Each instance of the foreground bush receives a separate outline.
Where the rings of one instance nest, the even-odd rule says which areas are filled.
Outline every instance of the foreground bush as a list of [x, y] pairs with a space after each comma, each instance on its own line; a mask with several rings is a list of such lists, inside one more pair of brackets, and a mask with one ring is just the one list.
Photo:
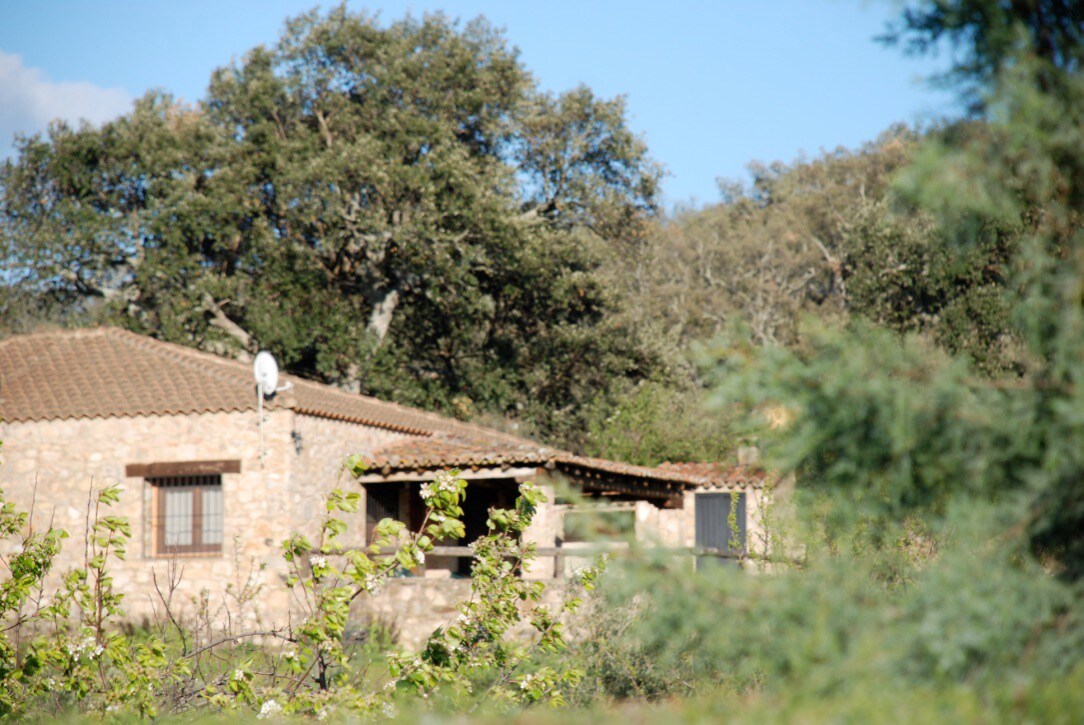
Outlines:
[[[562, 619], [580, 606], [576, 591], [593, 588], [599, 568], [582, 570], [556, 610], [540, 604], [545, 585], [521, 578], [522, 567], [535, 557], [534, 546], [519, 541], [545, 497], [531, 484], [523, 484], [513, 510], [491, 509], [488, 534], [473, 543], [472, 597], [459, 605], [459, 620], [435, 631], [419, 652], [362, 650], [347, 640], [351, 601], [377, 593], [387, 579], [422, 563], [436, 541], [463, 536], [462, 505], [467, 483], [452, 470], [421, 488], [428, 511], [419, 532], [408, 532], [403, 523], [386, 518], [377, 525], [375, 541], [365, 550], [343, 547], [341, 538], [348, 528], [341, 515], [357, 512], [361, 495], [335, 490], [327, 497], [327, 513], [315, 542], [297, 533], [282, 544], [290, 575], [285, 584], [296, 591], [307, 614], [298, 626], [247, 632], [225, 630], [215, 639], [212, 623], [182, 622], [171, 611], [173, 584], [161, 597], [164, 616], [150, 631], [126, 632], [123, 594], [114, 591], [108, 567], [114, 558], [123, 558], [131, 533], [128, 520], [107, 514], [121, 492], [117, 486], [105, 486], [94, 495], [84, 566], [65, 573], [58, 588], [47, 592], [46, 580], [66, 534], [53, 528], [41, 534], [30, 529], [28, 516], [0, 498], [0, 537], [19, 541], [12, 555], [2, 559], [8, 575], [0, 584], [0, 716], [112, 713], [148, 717], [189, 712], [247, 713], [261, 717], [304, 715], [323, 719], [335, 712], [378, 718], [393, 717], [402, 706], [471, 711], [482, 706], [504, 710], [539, 703], [564, 704], [563, 690], [578, 683], [583, 673], [572, 666], [541, 666], [530, 659], [538, 652], [556, 653], [565, 647]], [[387, 665], [383, 675], [369, 672], [372, 664]], [[346, 464], [356, 476], [362, 471], [355, 459]]]

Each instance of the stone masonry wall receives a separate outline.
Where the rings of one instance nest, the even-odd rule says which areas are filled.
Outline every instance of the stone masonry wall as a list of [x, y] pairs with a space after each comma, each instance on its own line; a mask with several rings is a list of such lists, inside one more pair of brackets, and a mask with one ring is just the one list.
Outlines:
[[[457, 604], [469, 600], [471, 592], [469, 579], [433, 579], [421, 577], [404, 577], [389, 580], [382, 591], [374, 597], [363, 596], [352, 606], [351, 615], [355, 623], [361, 625], [390, 626], [397, 633], [399, 644], [409, 648], [418, 648], [436, 628], [453, 624], [459, 615]], [[556, 609], [564, 595], [567, 579], [547, 579], [542, 602]], [[525, 603], [522, 610], [526, 613], [534, 603]]]
[[[258, 605], [267, 620], [283, 621], [289, 608], [288, 595], [278, 583], [284, 573], [279, 544], [293, 526], [293, 511], [297, 497], [290, 481], [292, 411], [277, 411], [265, 414], [263, 460], [256, 413], [223, 413], [0, 424], [5, 463], [0, 468], [0, 486], [7, 497], [25, 511], [36, 498], [34, 521], [39, 528], [50, 522], [70, 533], [53, 573], [57, 574], [83, 560], [85, 517], [90, 487], [118, 481], [125, 489], [120, 502], [108, 512], [129, 517], [133, 535], [126, 561], [112, 562], [116, 589], [126, 594], [125, 605], [131, 619], [151, 618], [158, 606], [154, 578], [164, 587], [173, 560], [181, 579], [173, 602], [181, 616], [193, 614], [195, 598], [205, 591], [212, 611], [221, 612], [227, 601], [226, 586], [238, 587], [261, 580], [266, 584]], [[154, 490], [141, 478], [125, 478], [126, 464], [219, 459], [241, 460], [241, 474], [222, 474], [224, 542], [222, 554], [155, 558], [151, 512]]]
[[[349, 491], [361, 488], [340, 473], [343, 459], [353, 453], [365, 453], [408, 436], [367, 426], [298, 415], [287, 409], [265, 414], [263, 457], [255, 412], [0, 424], [4, 465], [0, 466], [0, 490], [23, 510], [36, 498], [34, 525], [43, 528], [49, 520], [70, 533], [55, 573], [82, 562], [87, 499], [90, 486], [119, 481], [126, 486], [119, 505], [110, 512], [130, 517], [134, 533], [127, 561], [113, 562], [116, 589], [126, 594], [126, 607], [132, 619], [152, 618], [159, 607], [153, 581], [166, 582], [172, 561], [182, 577], [173, 603], [181, 617], [195, 613], [195, 599], [204, 591], [212, 611], [222, 616], [230, 600], [225, 588], [260, 582], [264, 586], [255, 604], [264, 625], [283, 624], [299, 611], [283, 584], [286, 572], [281, 556], [280, 542], [296, 529], [313, 535], [324, 513], [323, 495], [337, 485]], [[141, 478], [125, 478], [126, 464], [219, 459], [241, 460], [241, 474], [223, 474], [225, 544], [220, 555], [155, 558], [152, 531], [153, 488]], [[455, 604], [469, 594], [469, 580], [425, 577], [394, 579], [380, 596], [362, 599], [354, 613], [359, 619], [394, 623], [406, 645], [419, 643], [430, 630], [456, 616]], [[696, 492], [689, 491], [682, 509], [660, 509], [645, 501], [635, 504], [637, 538], [666, 546], [694, 546]], [[543, 547], [554, 546], [559, 520], [551, 504], [543, 505], [525, 539]], [[763, 491], [747, 488], [749, 549], [763, 551]], [[346, 542], [360, 544], [365, 520], [364, 503], [357, 515], [348, 517], [351, 536]], [[552, 557], [542, 557], [526, 576], [547, 579], [555, 574]], [[543, 475], [535, 479], [552, 500], [554, 489]], [[567, 557], [564, 568], [578, 563]]]
[[[291, 468], [294, 481], [294, 501], [292, 505], [297, 528], [314, 535], [325, 512], [322, 499], [323, 494], [337, 487], [347, 492], [365, 493], [362, 487], [343, 471], [342, 463], [347, 456], [357, 453], [367, 454], [396, 441], [413, 437], [408, 435], [368, 426], [297, 414], [293, 420], [293, 434], [291, 451]], [[365, 523], [365, 496], [363, 495], [358, 513], [346, 517], [349, 528], [342, 540], [347, 545], [364, 545]]]
[[[287, 410], [265, 413], [263, 457], [255, 413], [228, 413], [0, 424], [4, 464], [0, 468], [0, 490], [23, 511], [35, 500], [34, 523], [39, 528], [51, 522], [71, 534], [54, 569], [54, 582], [67, 568], [82, 564], [86, 510], [90, 487], [116, 482], [125, 486], [120, 503], [108, 512], [129, 517], [133, 534], [127, 559], [111, 563], [116, 589], [126, 595], [125, 604], [130, 620], [153, 619], [161, 608], [155, 589], [155, 577], [163, 588], [172, 571], [181, 576], [173, 603], [177, 616], [193, 617], [201, 593], [205, 593], [212, 612], [224, 619], [227, 605], [236, 617], [237, 605], [225, 590], [231, 584], [236, 592], [246, 585], [263, 584], [259, 596], [248, 607], [248, 627], [258, 612], [263, 625], [281, 625], [301, 611], [284, 586], [286, 571], [281, 555], [281, 541], [296, 529], [313, 537], [324, 514], [323, 495], [337, 485], [350, 492], [361, 488], [341, 472], [343, 459], [350, 454], [369, 452], [406, 435], [361, 425], [299, 415]], [[224, 542], [221, 554], [159, 558], [154, 555], [154, 489], [141, 478], [126, 478], [127, 464], [221, 459], [241, 461], [241, 474], [222, 474]], [[455, 602], [469, 591], [469, 580], [406, 578], [392, 581], [381, 595], [367, 600], [368, 611], [356, 610], [356, 616], [394, 621], [405, 642], [418, 642], [453, 610]], [[350, 536], [345, 543], [361, 544], [365, 521], [364, 502], [359, 513], [348, 517]], [[552, 546], [547, 525], [532, 527], [532, 539]], [[549, 522], [543, 512], [538, 523]]]

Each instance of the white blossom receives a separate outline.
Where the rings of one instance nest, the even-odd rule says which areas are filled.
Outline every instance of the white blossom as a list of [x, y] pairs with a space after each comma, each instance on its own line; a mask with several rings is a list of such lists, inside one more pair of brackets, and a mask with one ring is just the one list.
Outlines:
[[92, 660], [101, 655], [104, 651], [104, 647], [96, 642], [95, 638], [87, 636], [80, 643], [76, 644], [68, 643], [65, 648], [69, 656], [75, 660], [85, 653]]
[[273, 698], [264, 702], [257, 717], [259, 719], [269, 719], [275, 717], [283, 711], [283, 707], [279, 704]]
[[310, 565], [314, 570], [318, 568], [327, 568], [327, 561], [326, 557], [322, 556], [311, 556], [309, 562], [310, 560]]
[[427, 503], [438, 494], [446, 492], [450, 493], [458, 491], [458, 478], [447, 472], [440, 472], [431, 483], [421, 485], [420, 494], [424, 501]]
[[374, 573], [368, 573], [365, 577], [362, 588], [371, 594], [375, 594], [380, 591], [384, 583], [384, 578]]
[[235, 669], [231, 678], [235, 681], [243, 681], [245, 678], [245, 672], [241, 669]]

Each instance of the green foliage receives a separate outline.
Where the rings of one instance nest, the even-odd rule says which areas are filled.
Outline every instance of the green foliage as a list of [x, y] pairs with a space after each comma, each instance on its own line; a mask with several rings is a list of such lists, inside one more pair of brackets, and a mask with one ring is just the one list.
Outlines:
[[[555, 666], [534, 664], [531, 659], [538, 653], [556, 654], [566, 648], [563, 619], [575, 612], [581, 604], [578, 590], [592, 590], [601, 572], [601, 564], [580, 571], [557, 608], [540, 603], [545, 589], [544, 582], [522, 578], [525, 566], [536, 557], [534, 545], [520, 540], [545, 496], [531, 484], [522, 484], [515, 508], [508, 510], [491, 509], [488, 527], [491, 533], [471, 544], [475, 557], [471, 570], [471, 598], [459, 605], [459, 617], [453, 625], [436, 630], [417, 654], [402, 653], [389, 658], [397, 689], [441, 702], [455, 710], [472, 710], [484, 703], [488, 708], [505, 709], [543, 702], [554, 707], [566, 704], [564, 690], [577, 685], [584, 673], [562, 662]], [[528, 643], [507, 636], [523, 622], [536, 632]]]
[[847, 509], [847, 493], [829, 493], [820, 506], [811, 497], [801, 497], [805, 565], [758, 577], [723, 567], [694, 577], [686, 568], [647, 559], [610, 579], [604, 591], [606, 612], [588, 624], [587, 636], [573, 647], [573, 656], [590, 663], [584, 702], [631, 697], [651, 699], [693, 695], [718, 699], [743, 712], [751, 702], [806, 711], [823, 699], [859, 702], [862, 693], [877, 692], [916, 697], [923, 691], [947, 692], [966, 683], [983, 702], [996, 702], [1005, 682], [1013, 681], [1020, 692], [1029, 692], [1048, 680], [1078, 677], [1084, 625], [1080, 617], [1078, 588], [1053, 577], [1022, 553], [1019, 540], [1008, 545], [989, 542], [1002, 532], [993, 527], [1010, 521], [985, 503], [961, 503], [946, 515], [953, 525], [922, 534], [880, 521], [864, 535], [852, 529], [846, 542], [825, 530], [820, 514], [827, 510]]
[[0, 640], [0, 717], [16, 717], [32, 713], [58, 714], [68, 707], [101, 714], [122, 711], [149, 718], [158, 715], [161, 687], [187, 672], [185, 661], [168, 661], [163, 641], [153, 636], [136, 642], [115, 626], [124, 617], [123, 594], [115, 591], [109, 569], [111, 559], [123, 559], [131, 532], [127, 519], [106, 514], [103, 509], [118, 502], [121, 488], [110, 484], [93, 493], [83, 567], [64, 572], [57, 590], [46, 598], [46, 577], [67, 533], [53, 528], [41, 535], [30, 529], [28, 516], [4, 502], [0, 511], [0, 539], [22, 537], [15, 554], [4, 561], [12, 577], [1, 584], [2, 604], [0, 619], [4, 632], [13, 631], [21, 638], [30, 635], [16, 648], [3, 636]]
[[638, 256], [630, 257], [615, 275], [614, 284], [627, 289], [640, 324], [655, 330], [662, 340], [683, 346], [701, 343], [739, 323], [747, 327], [757, 345], [801, 345], [800, 320], [807, 316], [830, 322], [865, 317], [899, 332], [920, 332], [951, 352], [966, 354], [982, 372], [997, 373], [1018, 368], [1020, 351], [1010, 328], [1005, 294], [1021, 230], [1020, 221], [1004, 220], [986, 224], [966, 252], [945, 244], [931, 214], [906, 202], [892, 186], [892, 176], [908, 166], [921, 141], [939, 138], [958, 144], [990, 134], [984, 123], [959, 123], [922, 134], [896, 127], [856, 152], [838, 150], [811, 161], [750, 167], [754, 180], [750, 188], [724, 183], [724, 202], [700, 210], [682, 212], [652, 235]]
[[953, 50], [952, 68], [937, 79], [939, 83], [958, 86], [975, 111], [983, 110], [984, 92], [998, 82], [1021, 57], [1035, 58], [1048, 67], [1038, 78], [1040, 88], [1048, 90], [1066, 74], [1078, 72], [1084, 59], [1084, 4], [1071, 0], [1028, 0], [1024, 2], [1002, 2], [998, 0], [921, 0], [905, 2], [899, 21], [891, 24], [882, 40], [887, 43], [903, 45], [906, 51], [917, 54], [936, 52], [948, 44]]
[[[804, 323], [788, 346], [765, 344], [764, 328], [751, 327], [716, 342], [712, 379], [718, 404], [745, 414], [740, 430], [759, 439], [773, 468], [796, 477], [782, 548], [798, 555], [794, 566], [775, 565], [762, 577], [726, 570], [692, 577], [667, 562], [645, 560], [605, 588], [610, 613], [575, 651], [588, 663], [588, 698], [698, 696], [716, 716], [787, 721], [795, 719], [892, 720], [901, 712], [974, 720], [1035, 718], [1069, 722], [1080, 718], [1081, 703], [1063, 692], [1080, 689], [1084, 632], [1081, 603], [1084, 452], [1084, 232], [1084, 80], [1080, 74], [1079, 4], [1069, 3], [1059, 15], [1051, 3], [931, 2], [904, 16], [914, 32], [949, 33], [965, 45], [963, 72], [982, 85], [986, 120], [933, 131], [916, 145], [891, 186], [871, 202], [856, 202], [829, 254], [840, 253], [848, 314]], [[1043, 29], [1058, 25], [1068, 33], [1043, 38]]]
[[[26, 645], [0, 638], [0, 708], [151, 714], [165, 700], [181, 711], [201, 701], [227, 712], [324, 716], [335, 710], [375, 717], [440, 708], [461, 712], [566, 703], [620, 707], [584, 716], [627, 720], [629, 701], [672, 700], [650, 716], [751, 720], [1080, 720], [1084, 645], [1084, 106], [1079, 3], [931, 0], [909, 6], [891, 35], [921, 52], [947, 39], [961, 51], [952, 77], [981, 118], [918, 134], [898, 129], [865, 149], [792, 165], [755, 166], [752, 189], [726, 188], [724, 202], [643, 234], [657, 178], [639, 143], [624, 130], [622, 106], [579, 90], [554, 99], [536, 91], [501, 38], [479, 23], [461, 30], [440, 17], [383, 26], [342, 11], [293, 20], [279, 48], [256, 51], [216, 76], [207, 104], [193, 112], [156, 97], [101, 131], [54, 128], [48, 140], [28, 139], [4, 173], [3, 252], [22, 288], [79, 313], [97, 289], [105, 309], [166, 337], [213, 346], [254, 333], [299, 367], [336, 380], [397, 388], [407, 401], [505, 413], [518, 406], [545, 431], [566, 432], [582, 420], [575, 404], [590, 400], [588, 449], [639, 462], [722, 457], [714, 440], [732, 431], [759, 441], [783, 486], [767, 489], [760, 516], [770, 523], [756, 573], [721, 566], [694, 573], [687, 559], [635, 554], [575, 621], [577, 589], [556, 608], [543, 606], [541, 583], [517, 576], [536, 553], [521, 537], [544, 498], [526, 485], [513, 509], [490, 511], [489, 534], [476, 542], [471, 599], [416, 652], [390, 652], [385, 690], [345, 644], [351, 601], [421, 562], [437, 541], [462, 536], [463, 479], [450, 471], [422, 489], [429, 514], [417, 533], [390, 519], [379, 523], [373, 549], [342, 545], [357, 494], [334, 491], [318, 536], [284, 541], [291, 586], [310, 612], [296, 628], [262, 635], [285, 648], [209, 643], [214, 659], [161, 637], [129, 638], [108, 625], [122, 610], [107, 570], [111, 557], [124, 555], [128, 522], [95, 511], [85, 566], [67, 575], [54, 601], [43, 607], [33, 599], [63, 534], [21, 534], [28, 520], [6, 504], [0, 511], [0, 535], [24, 537], [0, 586], [0, 615], [19, 626], [46, 621], [52, 628]], [[726, 331], [707, 351], [717, 420], [698, 422], [702, 382], [668, 346], [684, 346]], [[632, 328], [650, 330], [652, 349], [622, 338]], [[633, 385], [660, 358], [672, 371]], [[582, 571], [578, 585], [592, 590], [600, 573]], [[631, 305], [617, 315], [607, 284]], [[344, 465], [356, 477], [364, 470], [356, 456]]]
[[900, 333], [924, 333], [946, 351], [967, 357], [977, 370], [990, 374], [1020, 370], [1019, 345], [1011, 330], [1006, 292], [1019, 234], [1019, 225], [980, 229], [973, 246], [965, 250], [954, 249], [937, 238], [937, 230], [927, 215], [893, 213], [886, 202], [874, 203], [854, 217], [846, 234], [847, 257], [845, 267], [849, 313], [877, 322]]
[[[132, 532], [127, 520], [104, 511], [119, 500], [121, 489], [111, 484], [93, 493], [84, 566], [68, 571], [46, 604], [46, 576], [66, 534], [53, 529], [41, 535], [28, 528], [29, 516], [0, 500], [0, 540], [20, 536], [21, 546], [3, 561], [11, 576], [0, 583], [0, 717], [98, 713], [156, 718], [160, 712], [182, 713], [201, 706], [236, 715], [258, 712], [260, 718], [294, 714], [324, 719], [335, 710], [371, 718], [393, 716], [398, 707], [473, 709], [565, 705], [563, 691], [578, 684], [583, 672], [561, 664], [540, 665], [530, 659], [537, 653], [558, 653], [566, 647], [562, 622], [580, 606], [579, 592], [594, 589], [601, 566], [583, 569], [555, 608], [540, 603], [546, 586], [521, 576], [534, 555], [534, 546], [520, 541], [545, 496], [531, 484], [523, 484], [513, 510], [491, 509], [488, 534], [474, 543], [472, 597], [459, 605], [459, 620], [434, 632], [419, 652], [390, 651], [382, 656], [389, 669], [381, 684], [368, 674], [372, 653], [358, 653], [347, 641], [351, 601], [378, 592], [387, 579], [422, 564], [436, 541], [463, 537], [462, 508], [467, 483], [452, 470], [421, 487], [427, 513], [419, 531], [409, 533], [403, 523], [386, 518], [377, 524], [373, 543], [362, 550], [341, 544], [348, 527], [342, 515], [358, 512], [361, 494], [334, 489], [326, 499], [327, 512], [315, 541], [296, 533], [282, 543], [289, 573], [286, 583], [307, 613], [300, 623], [279, 631], [235, 632], [205, 643], [173, 614], [168, 596], [161, 594], [166, 618], [158, 631], [176, 630], [177, 638], [124, 632], [123, 595], [113, 590], [110, 561], [123, 557]], [[349, 458], [343, 466], [356, 477], [364, 471]], [[6, 636], [12, 630], [20, 637], [14, 644]]]
[[[850, 311], [862, 315], [804, 324], [790, 347], [766, 345], [755, 327], [717, 342], [713, 378], [717, 403], [745, 413], [744, 432], [760, 439], [775, 470], [796, 475], [789, 529], [782, 542], [801, 562], [756, 578], [725, 570], [692, 578], [651, 560], [614, 580], [606, 592], [612, 607], [626, 611], [625, 622], [591, 636], [581, 651], [600, 670], [593, 690], [605, 698], [640, 688], [656, 697], [695, 692], [720, 708], [784, 718], [822, 712], [822, 702], [844, 719], [879, 702], [918, 703], [927, 696], [978, 721], [991, 712], [1027, 711], [1034, 696], [1049, 719], [1079, 719], [1079, 701], [1059, 710], [1044, 683], [1079, 688], [1084, 637], [1081, 554], [1084, 411], [1084, 235], [1080, 215], [1084, 194], [1084, 83], [1077, 63], [1062, 64], [1022, 44], [1003, 51], [984, 78], [989, 117], [982, 126], [945, 128], [923, 138], [892, 188], [894, 211], [881, 199], [840, 229], [849, 265], [844, 278]], [[959, 37], [997, 44], [1004, 25], [1021, 39], [1017, 13], [1045, 5], [929, 2], [921, 12], [973, 9]], [[1061, 52], [1078, 58], [1079, 40], [1069, 36]], [[637, 662], [652, 662], [651, 677], [631, 675]], [[975, 47], [976, 57], [992, 58], [990, 47]], [[998, 18], [984, 27], [980, 7]]]
[[654, 466], [667, 461], [725, 461], [732, 457], [735, 442], [726, 416], [706, 410], [707, 393], [698, 385], [686, 383], [675, 375], [673, 380], [654, 379], [641, 382], [616, 395], [597, 398], [587, 412], [588, 427], [583, 445], [587, 454], [641, 465]]
[[98, 129], [54, 124], [47, 136], [21, 139], [18, 157], [0, 166], [0, 254], [17, 294], [76, 313], [85, 312], [172, 341], [222, 352], [261, 348], [273, 350], [290, 370], [411, 405], [525, 417], [544, 435], [575, 427], [552, 412], [586, 399], [614, 378], [637, 377], [652, 364], [634, 337], [611, 321], [616, 302], [600, 282], [599, 269], [612, 249], [632, 244], [655, 209], [659, 170], [626, 126], [623, 100], [602, 100], [583, 87], [556, 96], [540, 91], [499, 32], [480, 19], [462, 26], [439, 14], [382, 24], [373, 16], [348, 12], [344, 5], [322, 16], [314, 11], [291, 20], [275, 48], [256, 47], [235, 64], [215, 71], [206, 98], [193, 108], [153, 93], [137, 102], [131, 113]]
[[4, 625], [0, 632], [0, 718], [15, 715], [21, 711], [27, 690], [27, 679], [33, 676], [42, 664], [37, 652], [25, 657], [9, 639], [9, 632], [24, 623], [32, 621], [38, 614], [32, 609], [37, 588], [48, 573], [66, 535], [63, 531], [50, 528], [41, 534], [28, 527], [28, 514], [19, 511], [0, 495], [0, 541], [11, 539], [20, 542], [10, 555], [1, 557], [8, 575], [0, 581], [0, 624]]
[[845, 311], [850, 291], [845, 280], [849, 233], [856, 219], [874, 203], [885, 199], [892, 174], [908, 162], [918, 139], [916, 132], [897, 126], [857, 151], [839, 149], [812, 160], [801, 160], [789, 166], [780, 163], [751, 165], [752, 187], [722, 182], [723, 202], [703, 209], [679, 212], [665, 224], [658, 226], [636, 252], [617, 261], [611, 281], [631, 299], [628, 313], [637, 325], [655, 330], [664, 345], [686, 348], [693, 342], [704, 342], [742, 319], [760, 344], [793, 344], [801, 315], [812, 313], [825, 318], [837, 318]]

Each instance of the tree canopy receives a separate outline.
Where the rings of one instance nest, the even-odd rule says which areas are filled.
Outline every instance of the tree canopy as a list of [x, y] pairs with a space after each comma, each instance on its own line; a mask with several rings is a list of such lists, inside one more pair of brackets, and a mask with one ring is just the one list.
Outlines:
[[559, 95], [542, 93], [501, 34], [479, 19], [462, 26], [439, 14], [387, 23], [339, 8], [323, 15], [313, 11], [289, 21], [277, 47], [252, 49], [241, 61], [214, 72], [206, 99], [191, 107], [156, 93], [139, 100], [131, 113], [98, 129], [54, 124], [47, 136], [22, 139], [17, 158], [0, 169], [0, 256], [11, 271], [9, 285], [72, 314], [84, 311], [166, 339], [226, 352], [271, 349], [292, 370], [366, 392], [455, 412], [513, 414], [531, 406], [542, 433], [557, 424], [547, 414], [584, 398], [612, 378], [640, 375], [646, 359], [633, 337], [610, 320], [614, 301], [598, 280], [599, 264], [635, 243], [655, 212], [660, 169], [625, 123], [623, 101], [600, 99], [584, 86]]
[[[943, 534], [946, 512], [988, 507], [977, 535], [1009, 547], [1006, 557], [1028, 553], [1073, 582], [1084, 576], [1084, 550], [1079, 533], [1084, 525], [1084, 396], [1084, 73], [1024, 41], [1006, 50], [982, 88], [987, 116], [977, 130], [966, 124], [929, 134], [893, 181], [893, 194], [928, 220], [930, 232], [922, 244], [860, 226], [865, 245], [890, 262], [875, 279], [886, 288], [892, 265], [916, 253], [960, 281], [965, 303], [952, 316], [974, 330], [995, 319], [1018, 348], [1009, 367], [981, 368], [968, 344], [934, 346], [930, 337], [894, 334], [863, 319], [847, 325], [810, 325], [798, 347], [753, 349], [748, 343], [719, 347], [718, 399], [754, 412], [778, 405], [789, 410], [787, 426], [768, 419], [753, 423], [754, 430], [773, 443], [777, 464], [794, 471], [810, 490], [832, 496], [840, 511], [857, 502], [860, 513], [878, 521], [877, 528], [917, 514], [938, 535]], [[1005, 24], [1017, 38], [1029, 38], [1032, 3], [999, 9], [995, 23]], [[902, 320], [923, 306], [910, 298], [870, 291], [863, 293]], [[993, 3], [924, 3], [930, 14], [946, 6], [979, 12]], [[1079, 54], [1079, 41], [1068, 40], [1065, 54]]]

